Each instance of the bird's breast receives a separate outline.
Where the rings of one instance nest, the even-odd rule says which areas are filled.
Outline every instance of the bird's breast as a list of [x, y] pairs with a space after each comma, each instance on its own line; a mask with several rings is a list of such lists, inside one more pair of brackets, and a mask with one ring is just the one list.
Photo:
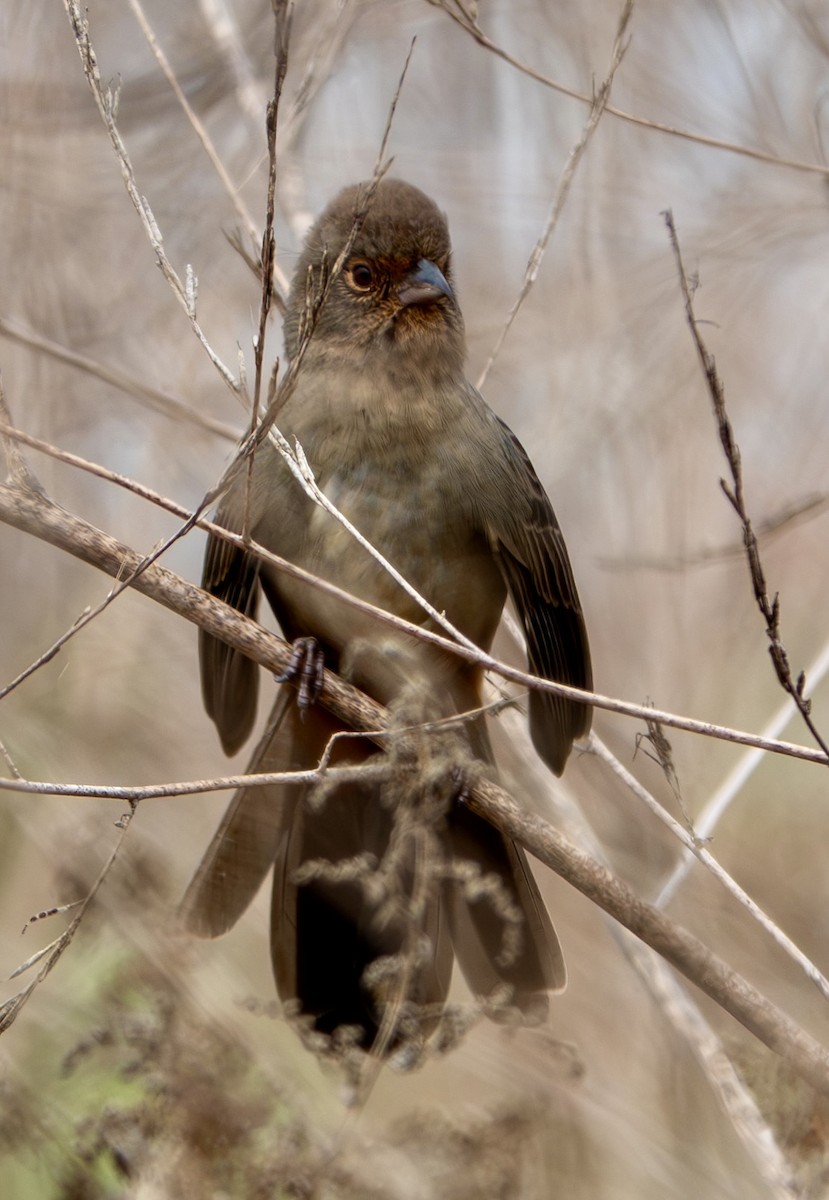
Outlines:
[[[419, 591], [438, 608], [454, 607], [453, 598], [465, 572], [472, 571], [472, 579], [486, 567], [491, 555], [473, 528], [447, 480], [425, 465], [416, 473], [383, 469], [366, 462], [355, 469], [334, 471], [322, 485], [325, 494], [341, 514]], [[307, 562], [324, 577], [335, 579], [353, 593], [418, 623], [423, 620], [423, 611], [364, 547], [358, 545], [350, 531], [327, 511], [317, 505], [310, 518], [306, 541]]]
[[[505, 586], [484, 533], [474, 527], [456, 475], [435, 458], [403, 467], [367, 457], [358, 463], [337, 466], [317, 476], [319, 485], [332, 504], [423, 597], [476, 644], [486, 648], [491, 644], [504, 602]], [[279, 573], [271, 573], [265, 587], [288, 636], [312, 635], [336, 652], [341, 668], [384, 703], [390, 701], [403, 683], [421, 674], [435, 681], [442, 673], [464, 670], [460, 661], [434, 652], [415, 639], [390, 629], [387, 625], [310, 586]], [[437, 628], [422, 608], [336, 517], [317, 504], [305, 508], [304, 528], [292, 530], [293, 560], [302, 567], [363, 600], [423, 627]]]

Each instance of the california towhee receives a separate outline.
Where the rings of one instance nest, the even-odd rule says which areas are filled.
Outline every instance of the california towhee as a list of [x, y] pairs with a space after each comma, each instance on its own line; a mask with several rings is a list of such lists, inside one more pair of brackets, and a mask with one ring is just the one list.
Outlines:
[[[291, 394], [278, 420], [284, 434], [299, 441], [327, 496], [432, 605], [481, 648], [489, 649], [509, 593], [526, 632], [529, 666], [533, 673], [590, 690], [591, 672], [587, 635], [565, 545], [552, 507], [521, 444], [464, 377], [464, 326], [452, 282], [448, 225], [430, 198], [406, 182], [382, 180], [365, 212], [366, 184], [348, 187], [335, 198], [310, 232], [293, 280], [285, 326], [286, 357], [295, 360], [313, 298], [355, 228], [351, 251], [319, 307]], [[324, 1035], [347, 1025], [366, 1049], [375, 1043], [386, 1011], [385, 1046], [396, 1043], [401, 1014], [413, 1014], [421, 1034], [430, 1031], [443, 1007], [455, 954], [474, 995], [501, 1000], [537, 1020], [546, 1012], [547, 991], [565, 986], [561, 949], [522, 850], [474, 814], [458, 795], [464, 768], [495, 773], [483, 717], [455, 725], [437, 813], [428, 818], [439, 865], [429, 872], [417, 848], [426, 844], [398, 821], [398, 808], [413, 787], [399, 776], [325, 788], [315, 804], [295, 785], [238, 790], [184, 898], [185, 923], [199, 935], [215, 936], [233, 926], [274, 864], [271, 947], [278, 990]], [[328, 665], [407, 720], [452, 716], [481, 706], [481, 669], [395, 630], [211, 536], [202, 581], [210, 592], [254, 617], [261, 586], [287, 638], [312, 637]], [[230, 488], [216, 520], [240, 532], [248, 505], [250, 535], [274, 552], [354, 594], [426, 628], [434, 627], [423, 611], [330, 514], [309, 500], [275, 449], [267, 442], [257, 452], [248, 491], [244, 471]], [[200, 635], [203, 698], [228, 754], [235, 753], [251, 732], [256, 710], [258, 667], [210, 634]], [[250, 771], [312, 769], [339, 725], [319, 704], [303, 712], [290, 687], [282, 687]], [[573, 740], [589, 729], [590, 708], [536, 689], [529, 694], [529, 724], [535, 748], [555, 773], [561, 774]], [[365, 739], [342, 740], [333, 762], [382, 761], [383, 753]], [[416, 827], [436, 778], [424, 769], [407, 810]], [[398, 1006], [389, 1033], [387, 1000]]]

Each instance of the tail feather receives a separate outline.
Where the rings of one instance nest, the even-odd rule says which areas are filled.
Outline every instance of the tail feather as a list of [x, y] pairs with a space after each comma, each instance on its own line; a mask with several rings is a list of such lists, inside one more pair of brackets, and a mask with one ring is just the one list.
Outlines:
[[[397, 879], [398, 896], [385, 904], [365, 885], [374, 883], [372, 864], [380, 864], [388, 848], [392, 821], [388, 810], [381, 802], [376, 785], [342, 785], [328, 795], [320, 811], [306, 805], [297, 813], [288, 839], [276, 862], [272, 904], [271, 949], [278, 990], [283, 999], [298, 998], [302, 1012], [313, 1017], [315, 1029], [328, 1034], [345, 1025], [360, 1027], [359, 1042], [368, 1049], [378, 1037], [388, 1005], [399, 1005], [402, 999], [408, 1012], [413, 1010], [423, 1037], [436, 1025], [448, 992], [452, 966], [451, 940], [437, 894], [427, 903], [417, 927], [412, 928], [412, 918], [405, 910], [414, 885], [411, 871], [405, 868]], [[397, 960], [384, 980], [372, 980], [372, 965], [381, 959]], [[417, 937], [425, 933], [431, 947], [425, 955], [417, 954]], [[405, 994], [400, 994], [401, 971], [406, 977]], [[299, 869], [304, 869], [305, 879], [297, 883]]]
[[[382, 789], [396, 786], [393, 779], [327, 784], [323, 803], [309, 803], [308, 787], [283, 784], [238, 789], [185, 895], [181, 907], [186, 927], [200, 936], [216, 936], [232, 926], [248, 906], [272, 865], [271, 953], [278, 992], [283, 1001], [294, 1001], [320, 1032], [331, 1034], [342, 1026], [357, 1026], [359, 1044], [381, 1050], [397, 1039], [398, 1013], [413, 1014], [423, 1037], [435, 1026], [446, 1003], [454, 954], [474, 994], [487, 999], [507, 989], [506, 1003], [518, 1007], [528, 1019], [539, 1020], [547, 1013], [547, 994], [565, 987], [566, 974], [560, 945], [522, 850], [463, 804], [454, 803], [441, 826], [448, 871], [440, 866], [415, 917], [410, 904], [422, 882], [417, 839], [396, 839], [394, 872], [382, 870], [395, 831], [394, 822], [401, 808]], [[248, 772], [315, 768], [339, 724], [320, 706], [302, 716], [288, 688], [279, 695], [269, 724], [254, 753]], [[368, 740], [350, 738], [336, 745], [331, 764], [367, 762], [380, 754]], [[479, 721], [466, 733], [477, 758], [491, 760], [485, 728]]]
[[[179, 913], [186, 929], [200, 937], [217, 937], [233, 927], [252, 901], [275, 859], [287, 830], [300, 792], [295, 785], [276, 784], [263, 787], [240, 787], [235, 793], [182, 899]], [[287, 688], [277, 698], [269, 721], [248, 765], [246, 773], [287, 771], [308, 763], [298, 764], [294, 734], [297, 717], [296, 704]]]
[[447, 900], [455, 953], [472, 993], [487, 999], [506, 984], [508, 991], [507, 1003], [517, 1006], [529, 1019], [542, 1020], [547, 1012], [549, 991], [561, 991], [566, 985], [566, 970], [560, 944], [522, 849], [464, 806], [457, 806], [450, 819], [450, 834], [456, 863], [473, 863], [477, 869], [474, 878], [449, 881]]

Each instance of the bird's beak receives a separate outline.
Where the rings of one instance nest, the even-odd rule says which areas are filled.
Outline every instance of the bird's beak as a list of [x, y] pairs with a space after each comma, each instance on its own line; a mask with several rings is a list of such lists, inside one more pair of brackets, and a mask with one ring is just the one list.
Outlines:
[[402, 306], [426, 304], [436, 301], [442, 296], [453, 297], [452, 289], [443, 274], [434, 262], [426, 259], [421, 259], [414, 270], [407, 275], [397, 291], [397, 298]]

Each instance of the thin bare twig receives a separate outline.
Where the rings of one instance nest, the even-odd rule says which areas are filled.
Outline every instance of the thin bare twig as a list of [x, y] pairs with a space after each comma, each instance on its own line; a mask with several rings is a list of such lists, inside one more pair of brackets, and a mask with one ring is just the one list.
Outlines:
[[[288, 63], [288, 51], [293, 10], [291, 0], [272, 0], [274, 15], [274, 79], [272, 96], [268, 102], [266, 114], [266, 139], [268, 158], [268, 174], [265, 223], [260, 254], [260, 301], [258, 329], [254, 344], [255, 377], [247, 440], [254, 438], [260, 418], [264, 359], [267, 331], [274, 295], [275, 239], [274, 227], [277, 175], [276, 136], [279, 105]], [[243, 530], [245, 537], [249, 535], [250, 500], [255, 456], [252, 451], [247, 458]], [[278, 369], [274, 366], [274, 380]]]
[[[260, 415], [263, 364], [267, 327], [274, 298], [275, 243], [274, 226], [277, 175], [276, 136], [279, 105], [287, 67], [293, 6], [290, 0], [272, 0], [274, 12], [274, 55], [275, 59], [273, 93], [268, 103], [266, 115], [266, 137], [268, 156], [268, 176], [265, 223], [261, 248], [261, 294], [258, 332], [254, 348], [255, 376], [250, 432], [254, 431]], [[279, 308], [285, 313], [284, 299]]]
[[626, 0], [616, 32], [607, 76], [593, 97], [588, 118], [578, 140], [571, 150], [559, 180], [544, 228], [529, 258], [521, 287], [476, 384], [478, 390], [482, 389], [517, 314], [535, 282], [547, 246], [569, 193], [577, 168], [593, 134], [607, 108], [614, 77], [624, 55], [627, 45], [625, 38], [633, 10], [633, 0]]
[[[159, 784], [127, 786], [109, 785], [93, 785], [24, 779], [18, 775], [10, 779], [0, 777], [0, 790], [19, 792], [23, 794], [105, 799], [136, 804], [140, 802], [186, 795], [209, 794], [219, 791], [276, 784], [305, 785], [317, 783], [322, 779], [332, 782], [367, 781], [385, 778], [388, 774], [388, 767], [382, 764], [363, 763], [358, 765], [331, 767], [320, 766], [301, 771], [244, 774], [216, 777], [212, 779], [183, 781]], [[385, 731], [376, 729], [373, 735], [382, 740]]]
[[797, 708], [806, 726], [825, 755], [829, 756], [829, 746], [818, 730], [811, 716], [811, 702], [804, 694], [806, 680], [802, 671], [796, 681], [792, 675], [787, 653], [781, 637], [779, 594], [770, 601], [757, 541], [745, 501], [740, 453], [726, 409], [723, 385], [717, 371], [715, 360], [704, 343], [694, 311], [692, 292], [684, 266], [672, 213], [666, 210], [664, 216], [677, 266], [687, 321], [711, 398], [720, 439], [731, 476], [731, 483], [720, 480], [721, 487], [741, 522], [746, 556], [756, 602], [765, 622], [771, 659], [780, 685], [786, 691]]
[[[606, 111], [609, 115], [642, 128], [753, 159], [767, 164], [825, 176], [829, 175], [829, 166], [781, 157], [758, 149], [719, 139], [641, 117], [607, 104]], [[464, 6], [445, 0], [426, 0], [434, 7], [441, 9], [482, 47], [530, 78], [552, 90], [588, 105], [593, 104], [593, 97], [556, 81], [513, 56], [487, 36]]]
[[[829, 981], [814, 964], [728, 873], [699, 840], [688, 833], [619, 761], [595, 734], [591, 734], [587, 749], [609, 767], [635, 797], [645, 804], [649, 811], [661, 821], [681, 843], [689, 854], [693, 855], [749, 914], [818, 989], [825, 999], [829, 999]], [[661, 907], [660, 898], [656, 898], [655, 907]]]
[[130, 809], [115, 823], [120, 832], [108, 858], [85, 898], [78, 902], [78, 911], [68, 926], [49, 947], [42, 949], [17, 968], [12, 977], [18, 976], [45, 957], [43, 964], [35, 977], [26, 987], [0, 1005], [0, 1034], [4, 1033], [12, 1024], [33, 993], [55, 966], [72, 941], [79, 926], [102, 884], [117, 860], [135, 814], [135, 806], [131, 805]]

